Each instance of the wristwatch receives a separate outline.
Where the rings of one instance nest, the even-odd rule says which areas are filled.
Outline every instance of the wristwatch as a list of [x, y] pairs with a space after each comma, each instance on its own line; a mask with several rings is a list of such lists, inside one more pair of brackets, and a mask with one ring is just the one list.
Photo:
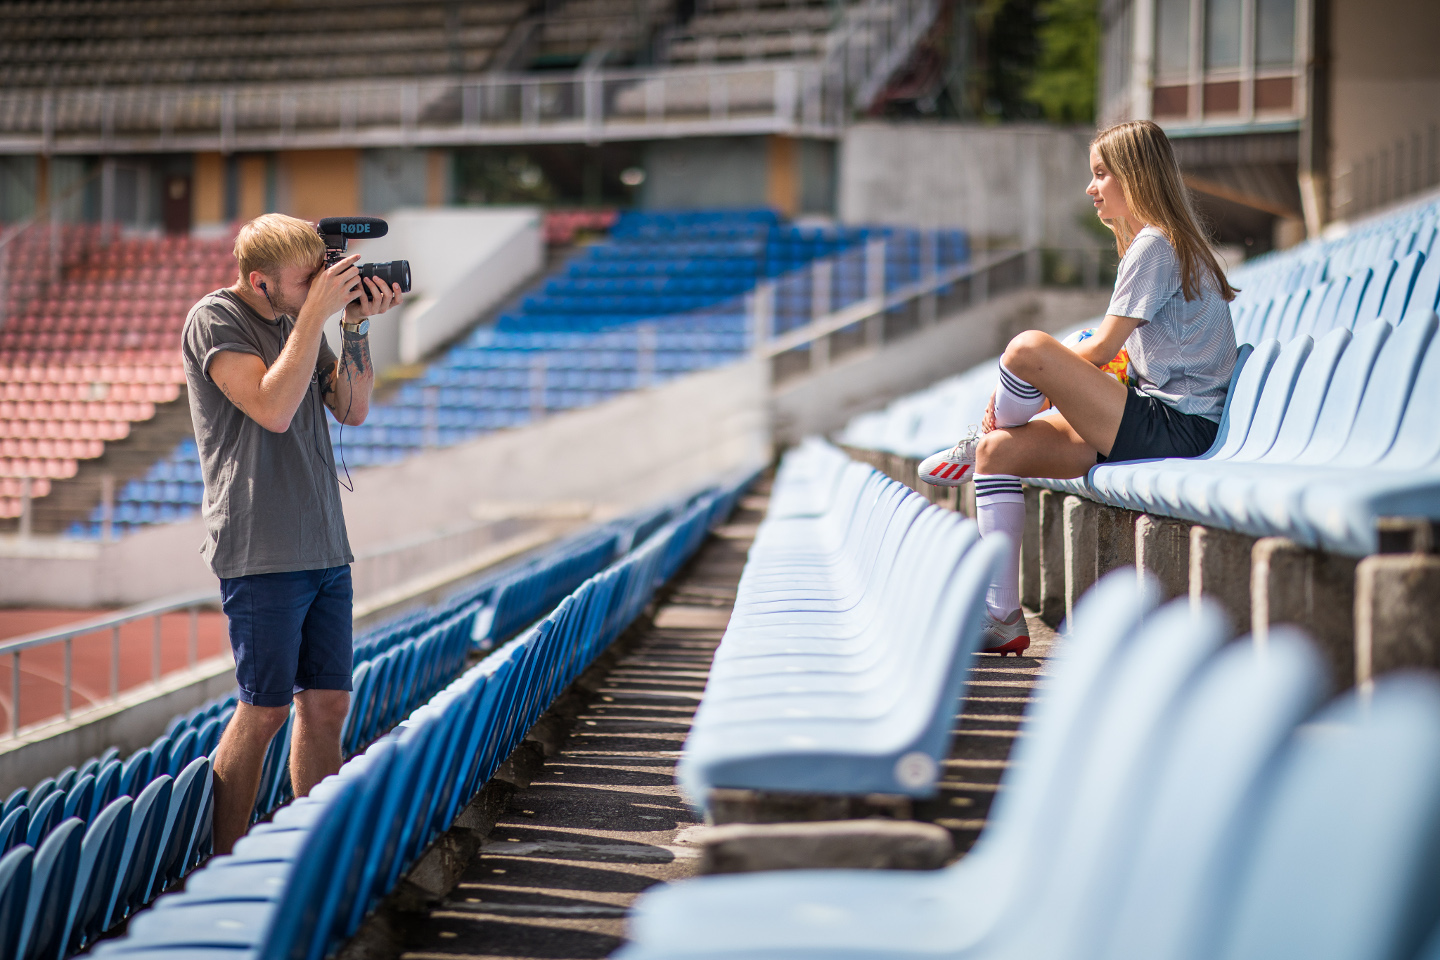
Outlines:
[[341, 326], [344, 333], [356, 336], [362, 336], [367, 335], [370, 327], [370, 318], [363, 318], [359, 323], [349, 323], [342, 320]]

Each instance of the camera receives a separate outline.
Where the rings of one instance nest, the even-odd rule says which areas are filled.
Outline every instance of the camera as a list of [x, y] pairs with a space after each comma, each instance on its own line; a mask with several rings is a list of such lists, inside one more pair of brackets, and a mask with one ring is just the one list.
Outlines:
[[[325, 245], [325, 266], [330, 266], [342, 260], [346, 255], [348, 241], [352, 239], [371, 239], [383, 236], [388, 232], [388, 225], [385, 220], [377, 217], [354, 216], [321, 218], [316, 228]], [[402, 292], [407, 293], [411, 291], [411, 274], [408, 260], [397, 260], [381, 263], [364, 263], [358, 265], [360, 279], [373, 278], [387, 285], [399, 284]]]

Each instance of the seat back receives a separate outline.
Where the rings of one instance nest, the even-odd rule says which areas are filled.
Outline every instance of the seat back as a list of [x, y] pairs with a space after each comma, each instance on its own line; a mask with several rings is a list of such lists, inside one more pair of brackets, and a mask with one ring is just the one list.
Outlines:
[[1036, 925], [1028, 914], [1029, 904], [1012, 911], [1007, 920], [1030, 956], [1053, 955], [1052, 951], [1071, 943], [1082, 943], [1093, 919], [1087, 893], [1095, 883], [1115, 883], [1122, 871], [1126, 836], [1147, 809], [1158, 773], [1159, 758], [1174, 729], [1180, 707], [1204, 665], [1230, 634], [1224, 614], [1208, 599], [1193, 611], [1188, 597], [1170, 603], [1147, 619], [1118, 665], [1112, 688], [1102, 705], [1086, 748], [1080, 773], [1057, 810], [1059, 821], [1052, 835], [1057, 838], [1048, 868], [1035, 870], [1033, 895], [1043, 906], [1046, 923]]
[[178, 735], [173, 746], [166, 771], [173, 777], [178, 775], [196, 757], [198, 742], [198, 733], [193, 727]]
[[[1324, 666], [1312, 643], [1299, 632], [1282, 626], [1272, 630], [1263, 651], [1245, 640], [1225, 647], [1207, 667], [1185, 705], [1172, 740], [1167, 744], [1149, 809], [1143, 812], [1128, 840], [1135, 856], [1119, 878], [1097, 877], [1092, 890], [1118, 904], [1108, 935], [1087, 937], [1090, 957], [1150, 957], [1174, 960], [1200, 960], [1211, 955], [1224, 885], [1233, 871], [1252, 806], [1276, 756], [1296, 726], [1319, 705], [1327, 686]], [[1097, 933], [1107, 922], [1109, 905], [1094, 903]]]
[[188, 851], [201, 804], [204, 782], [210, 775], [210, 765], [207, 758], [202, 757], [192, 760], [174, 781], [155, 862], [148, 884], [148, 900], [156, 897], [171, 883], [179, 879], [186, 867], [185, 856]]
[[[1395, 434], [1394, 443], [1376, 465], [1389, 470], [1411, 470], [1432, 466], [1440, 461], [1440, 417], [1435, 416], [1440, 407], [1440, 337], [1435, 337], [1431, 342], [1415, 378], [1399, 428]], [[1433, 310], [1429, 315], [1429, 322], [1434, 322], [1435, 316]]]
[[0, 859], [0, 957], [14, 958], [19, 956], [20, 939], [23, 930], [31, 883], [34, 852], [28, 845], [21, 845], [4, 854]]
[[1440, 874], [1440, 838], [1436, 811], [1440, 809], [1440, 690], [1431, 679], [1392, 673], [1377, 679], [1370, 698], [1352, 689], [1295, 734], [1280, 761], [1273, 789], [1254, 813], [1252, 835], [1245, 844], [1246, 858], [1227, 885], [1229, 914], [1222, 922], [1223, 941], [1210, 956], [1226, 960], [1272, 960], [1277, 957], [1304, 957], [1308, 960], [1399, 960], [1413, 956], [1436, 920]]
[[1277, 326], [1272, 335], [1283, 344], [1295, 336], [1302, 314], [1312, 297], [1318, 298], [1321, 292], [1306, 289], [1298, 291], [1291, 296], [1282, 313]]
[[1314, 345], [1299, 374], [1273, 441], [1257, 458], [1272, 462], [1288, 463], [1294, 460], [1310, 441], [1335, 373], [1354, 336], [1347, 328], [1336, 328], [1331, 330]]
[[0, 818], [7, 816], [18, 808], [27, 806], [30, 792], [28, 787], [21, 787], [15, 789], [7, 798], [4, 804], [0, 809]]
[[30, 815], [28, 807], [21, 805], [0, 820], [0, 854], [27, 841]]
[[1436, 309], [1440, 300], [1440, 251], [1432, 251], [1431, 255], [1426, 258], [1418, 271], [1401, 322], [1407, 322], [1414, 317], [1421, 316]]
[[120, 785], [122, 766], [118, 760], [112, 759], [99, 765], [96, 775], [96, 784], [90, 812], [87, 820], [114, 801], [120, 794]]
[[1367, 323], [1379, 318], [1385, 295], [1391, 281], [1395, 274], [1398, 263], [1394, 260], [1387, 260], [1374, 266], [1372, 277], [1358, 306], [1355, 321], [1357, 325]]
[[71, 915], [71, 908], [85, 829], [83, 821], [72, 817], [56, 827], [37, 850], [35, 855], [19, 955], [22, 960], [48, 960], [60, 956]]
[[51, 790], [42, 802], [33, 811], [26, 837], [26, 843], [37, 849], [48, 835], [63, 819], [65, 800], [65, 793]]
[[1058, 808], [1067, 803], [1083, 765], [1086, 746], [1092, 741], [1099, 710], [1114, 688], [1116, 671], [1144, 618], [1157, 606], [1159, 589], [1152, 577], [1138, 580], [1132, 571], [1117, 571], [1106, 576], [1081, 598], [1076, 607], [1067, 642], [1060, 646], [1027, 719], [1027, 735], [1016, 743], [986, 827], [969, 856], [1018, 867], [1049, 853], [1056, 841], [1052, 831], [1062, 818]]
[[158, 850], [172, 791], [172, 781], [168, 775], [161, 775], [149, 784], [135, 800], [126, 837], [125, 849], [104, 924], [106, 929], [123, 920], [144, 903]]
[[1351, 275], [1336, 309], [1335, 324], [1355, 331], [1361, 324], [1358, 321], [1361, 303], [1373, 279], [1374, 271], [1368, 266]]
[[1379, 311], [1379, 316], [1393, 324], [1399, 324], [1404, 316], [1417, 278], [1425, 259], [1424, 254], [1412, 251], [1397, 262]]
[[1337, 365], [1305, 448], [1291, 459], [1297, 463], [1325, 463], [1338, 451], [1338, 440], [1349, 436], [1377, 359], [1393, 328], [1383, 321], [1376, 321], [1359, 329]]
[[343, 781], [315, 826], [310, 830], [297, 856], [264, 938], [256, 954], [258, 960], [322, 960], [332, 939], [335, 901], [332, 889], [336, 875], [348, 869], [348, 860], [355, 856], [355, 851], [343, 849], [341, 841], [346, 836], [351, 813], [363, 784], [356, 780]]
[[1317, 340], [1335, 328], [1340, 305], [1350, 281], [1349, 276], [1341, 276], [1333, 279], [1327, 283], [1323, 295], [1320, 300], [1308, 333]]
[[151, 781], [152, 754], [149, 748], [142, 748], [125, 760], [121, 768], [119, 792], [136, 798], [148, 785]]
[[1230, 459], [1251, 460], [1258, 458], [1273, 444], [1301, 371], [1313, 348], [1313, 340], [1307, 335], [1302, 334], [1289, 341], [1280, 351], [1266, 378], [1259, 398], [1250, 417], [1250, 423], [1243, 442]]
[[84, 834], [71, 909], [71, 921], [64, 941], [66, 955], [79, 951], [103, 932], [102, 921], [113, 893], [124, 852], [133, 802], [128, 796], [114, 801], [92, 819]]
[[[1236, 361], [1227, 390], [1226, 404], [1212, 446], [1199, 459], [1207, 459], [1223, 455], [1228, 456], [1243, 443], [1244, 435], [1247, 432], [1254, 399], [1258, 399], [1259, 387], [1269, 370], [1262, 355], [1263, 371], [1258, 367], [1252, 377], [1255, 382], [1253, 389], [1248, 387], [1239, 404], [1234, 402], [1241, 389], [1246, 373], [1254, 359], [1254, 347], [1246, 342], [1238, 347]], [[1268, 348], [1269, 362], [1273, 364], [1273, 355]]]
[[[1343, 444], [1329, 444], [1333, 454], [1324, 461], [1308, 461], [1302, 456], [1302, 462], [1331, 462], [1343, 464], [1349, 468], [1372, 465], [1389, 449], [1398, 430], [1418, 372], [1432, 343], [1437, 324], [1436, 319], [1431, 316], [1407, 324], [1390, 335], [1378, 356], [1347, 438]], [[1324, 446], [1312, 441], [1312, 447], [1318, 456]]]
[[75, 816], [88, 821], [93, 804], [95, 781], [93, 775], [87, 774], [79, 779], [67, 792], [65, 802], [63, 817]]

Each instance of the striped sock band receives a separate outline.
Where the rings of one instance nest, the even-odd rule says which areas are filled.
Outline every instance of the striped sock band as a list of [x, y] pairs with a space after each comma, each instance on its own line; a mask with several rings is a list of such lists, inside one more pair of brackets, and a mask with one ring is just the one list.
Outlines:
[[1016, 376], [1005, 367], [1002, 362], [999, 366], [999, 381], [995, 395], [995, 412], [996, 424], [1001, 427], [1013, 427], [1026, 423], [1043, 407], [1045, 398], [1037, 388]]
[[1020, 478], [1012, 475], [986, 475], [976, 474], [973, 478], [977, 508], [983, 504], [1002, 503], [1024, 503], [1023, 492]]

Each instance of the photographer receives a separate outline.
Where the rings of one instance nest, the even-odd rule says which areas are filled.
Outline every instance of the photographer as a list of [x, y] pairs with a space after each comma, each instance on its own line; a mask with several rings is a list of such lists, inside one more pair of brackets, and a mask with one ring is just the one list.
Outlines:
[[[352, 668], [351, 560], [324, 406], [343, 424], [358, 425], [366, 419], [374, 378], [367, 337], [369, 318], [398, 304], [402, 290], [368, 278], [362, 285], [353, 255], [326, 268], [324, 243], [310, 222], [269, 213], [242, 226], [234, 245], [240, 271], [235, 285], [204, 296], [188, 313], [183, 334], [183, 349], [193, 425], [203, 469], [206, 539], [200, 550], [220, 580], [241, 700], [221, 739], [214, 767], [214, 850], [223, 855], [248, 828], [268, 744], [297, 704], [290, 757], [290, 779], [298, 798], [341, 765], [340, 734], [348, 707]], [[324, 338], [324, 321], [343, 309], [342, 354], [338, 359]]]

